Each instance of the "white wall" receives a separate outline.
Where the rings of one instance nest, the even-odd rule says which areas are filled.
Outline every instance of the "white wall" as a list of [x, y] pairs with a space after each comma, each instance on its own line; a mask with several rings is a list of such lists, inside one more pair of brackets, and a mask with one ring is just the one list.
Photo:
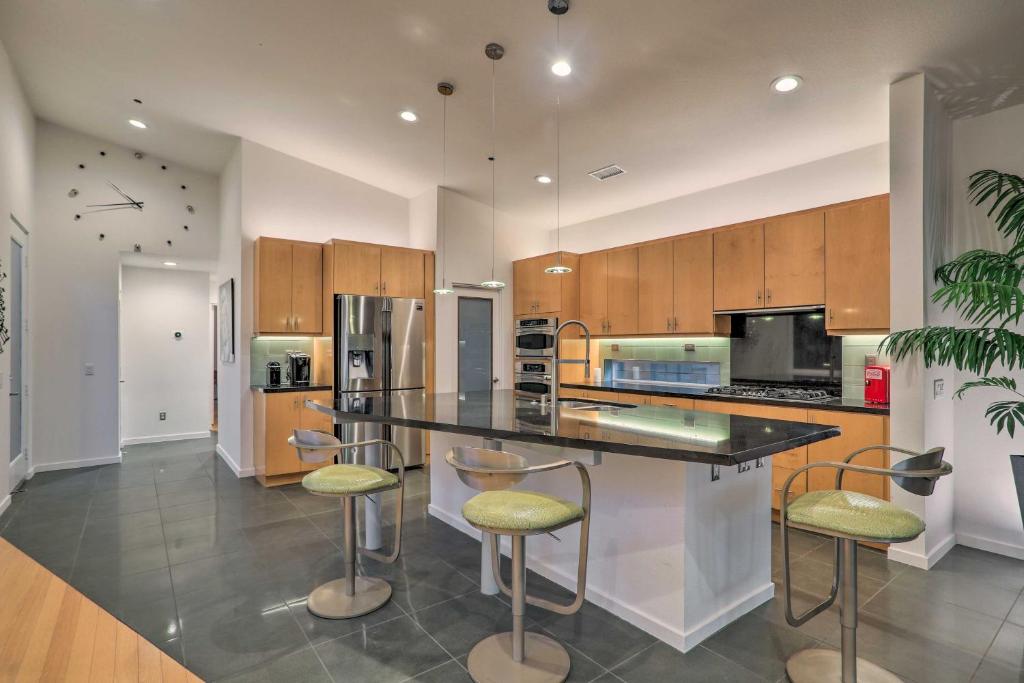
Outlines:
[[224, 172], [221, 182], [223, 232], [218, 273], [221, 283], [228, 277], [236, 277], [236, 363], [220, 366], [219, 411], [219, 452], [242, 477], [252, 474], [252, 399], [249, 387], [249, 344], [253, 329], [253, 245], [256, 238], [264, 236], [320, 242], [336, 238], [410, 247], [410, 202], [405, 198], [243, 139]]
[[[33, 149], [35, 122], [2, 43], [0, 45], [0, 261], [4, 273], [10, 271], [10, 237], [13, 224], [9, 217], [13, 215], [30, 231], [34, 226], [32, 197]], [[0, 421], [3, 436], [0, 440], [0, 514], [10, 504], [8, 493], [10, 485], [8, 479], [10, 406], [9, 401], [10, 353], [6, 351], [0, 355]], [[30, 353], [31, 345], [26, 337], [23, 351]], [[9, 281], [7, 289], [10, 294]]]
[[[36, 470], [89, 465], [118, 460], [118, 378], [117, 307], [119, 265], [122, 253], [131, 252], [133, 244], [141, 244], [145, 254], [170, 257], [176, 260], [208, 259], [217, 253], [219, 212], [216, 176], [169, 164], [165, 171], [157, 158], [136, 159], [131, 150], [48, 123], [38, 124], [35, 163], [35, 212], [29, 285], [33, 330], [33, 457]], [[119, 211], [85, 215], [85, 204], [118, 201], [117, 196], [107, 185], [108, 179], [144, 204], [144, 211]], [[94, 375], [85, 375], [85, 364], [93, 365]], [[194, 216], [185, 211], [188, 203], [196, 208]], [[72, 187], [81, 193], [75, 198], [68, 197]], [[77, 212], [84, 216], [79, 222], [72, 219]]]
[[[219, 194], [220, 212], [220, 228], [216, 284], [217, 288], [231, 278], [235, 280], [236, 298], [233, 324], [235, 332], [235, 361], [227, 363], [221, 360], [219, 350], [217, 355], [218, 379], [217, 391], [218, 403], [218, 440], [217, 451], [237, 473], [241, 473], [242, 436], [241, 427], [243, 398], [251, 411], [247, 387], [243, 388], [243, 383], [248, 381], [248, 340], [240, 339], [241, 313], [241, 303], [238, 299], [238, 292], [242, 279], [242, 255], [241, 250], [242, 230], [241, 155], [243, 145], [239, 142], [220, 176]], [[232, 314], [228, 311], [219, 307], [218, 318]], [[246, 361], [244, 371], [242, 360], [243, 353]]]
[[[888, 144], [883, 143], [776, 172], [759, 176], [563, 228], [562, 233], [562, 248], [568, 251], [585, 252], [695, 231], [888, 192], [889, 188]], [[547, 251], [554, 251], [554, 239], [550, 238]]]
[[[1024, 559], [1024, 533], [1015, 495], [1008, 454], [1024, 452], [1019, 435], [1016, 443], [1005, 433], [997, 435], [983, 415], [989, 402], [1006, 398], [1005, 392], [978, 390], [953, 404], [955, 412], [956, 485], [955, 492], [956, 536], [959, 543]], [[945, 255], [947, 259], [972, 248], [1004, 249], [1007, 243], [996, 231], [984, 208], [975, 207], [966, 200], [967, 177], [975, 171], [989, 168], [1024, 176], [1024, 104], [982, 116], [956, 121], [953, 126], [953, 162], [950, 186], [953, 231]], [[1008, 375], [1016, 378], [1019, 384], [1024, 384], [1024, 373], [1020, 370], [1010, 373], [995, 367], [990, 375]], [[956, 373], [955, 386], [974, 377], [966, 373]]]
[[[212, 390], [210, 320], [210, 280], [207, 272], [153, 268], [124, 267], [122, 271], [121, 342], [123, 346], [122, 444], [143, 443], [208, 436], [211, 417], [210, 394]], [[158, 419], [161, 412], [166, 413], [166, 420]]]

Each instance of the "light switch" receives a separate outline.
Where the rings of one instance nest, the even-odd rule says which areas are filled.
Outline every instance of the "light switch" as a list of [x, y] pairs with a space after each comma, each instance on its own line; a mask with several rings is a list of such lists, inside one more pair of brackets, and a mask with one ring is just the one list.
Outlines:
[[91, 376], [95, 375], [95, 365], [92, 363], [85, 363], [84, 366], [84, 376]]
[[944, 379], [935, 379], [933, 382], [933, 398], [938, 398], [944, 395]]

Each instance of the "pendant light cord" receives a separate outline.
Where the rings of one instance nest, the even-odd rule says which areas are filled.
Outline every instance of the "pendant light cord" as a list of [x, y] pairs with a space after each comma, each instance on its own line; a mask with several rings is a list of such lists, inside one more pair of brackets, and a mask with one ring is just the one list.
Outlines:
[[495, 282], [496, 226], [495, 181], [496, 145], [496, 60], [492, 60], [492, 87], [491, 108], [492, 130], [492, 146], [490, 158], [491, 164], [492, 188], [492, 257], [491, 280]]
[[[560, 184], [561, 180], [560, 165], [560, 91], [556, 95], [556, 176], [555, 180], [556, 186], [556, 240], [557, 266], [562, 267], [562, 257], [560, 239]], [[556, 14], [556, 55], [561, 55], [560, 44], [560, 16]]]
[[447, 288], [446, 270], [447, 252], [447, 203], [445, 194], [447, 181], [446, 171], [447, 115], [446, 117], [448, 95], [442, 94], [443, 110], [442, 119], [443, 123], [442, 130], [442, 186], [440, 195], [442, 204], [441, 211], [443, 224], [442, 229], [442, 289]]

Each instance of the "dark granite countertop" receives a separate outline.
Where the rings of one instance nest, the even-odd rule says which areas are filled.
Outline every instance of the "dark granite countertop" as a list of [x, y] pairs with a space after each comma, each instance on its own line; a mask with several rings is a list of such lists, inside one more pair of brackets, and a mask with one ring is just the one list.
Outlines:
[[603, 381], [602, 382], [560, 383], [560, 387], [588, 390], [630, 393], [655, 396], [672, 397], [684, 396], [702, 400], [747, 403], [787, 407], [799, 407], [848, 412], [855, 412], [880, 415], [889, 415], [889, 405], [867, 403], [861, 399], [835, 398], [825, 402], [777, 400], [761, 398], [750, 398], [717, 394], [708, 394], [704, 388], [690, 387], [679, 387], [667, 385], [653, 385], [641, 382]]
[[281, 393], [311, 391], [328, 391], [333, 389], [331, 385], [310, 384], [308, 385], [300, 385], [282, 384], [277, 386], [259, 385], [252, 385], [251, 389], [260, 391], [264, 393]]
[[583, 410], [560, 404], [557, 434], [552, 433], [548, 408], [527, 399], [517, 398], [512, 390], [459, 394], [454, 393], [432, 394], [410, 389], [383, 397], [379, 394], [353, 394], [337, 396], [333, 407], [307, 402], [307, 407], [330, 415], [338, 422], [375, 422], [407, 427], [511, 441], [542, 444], [602, 452], [724, 465], [733, 465], [841, 435], [838, 427], [655, 406], [630, 406], [608, 402], [576, 401], [577, 404], [622, 406], [611, 410]]

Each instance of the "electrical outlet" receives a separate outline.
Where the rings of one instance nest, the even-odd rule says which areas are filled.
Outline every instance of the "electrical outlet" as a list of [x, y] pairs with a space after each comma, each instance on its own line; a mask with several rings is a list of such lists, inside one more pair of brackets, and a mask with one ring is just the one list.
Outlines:
[[695, 352], [696, 350], [696, 345], [693, 343], [685, 343], [683, 349], [684, 347], [684, 351], [689, 352]]
[[164, 411], [160, 411], [162, 412], [159, 412], [159, 420], [161, 421], [165, 421], [168, 414]]
[[95, 376], [95, 365], [92, 363], [84, 363], [84, 376]]
[[933, 382], [933, 398], [938, 398], [944, 395], [944, 379], [935, 379]]

